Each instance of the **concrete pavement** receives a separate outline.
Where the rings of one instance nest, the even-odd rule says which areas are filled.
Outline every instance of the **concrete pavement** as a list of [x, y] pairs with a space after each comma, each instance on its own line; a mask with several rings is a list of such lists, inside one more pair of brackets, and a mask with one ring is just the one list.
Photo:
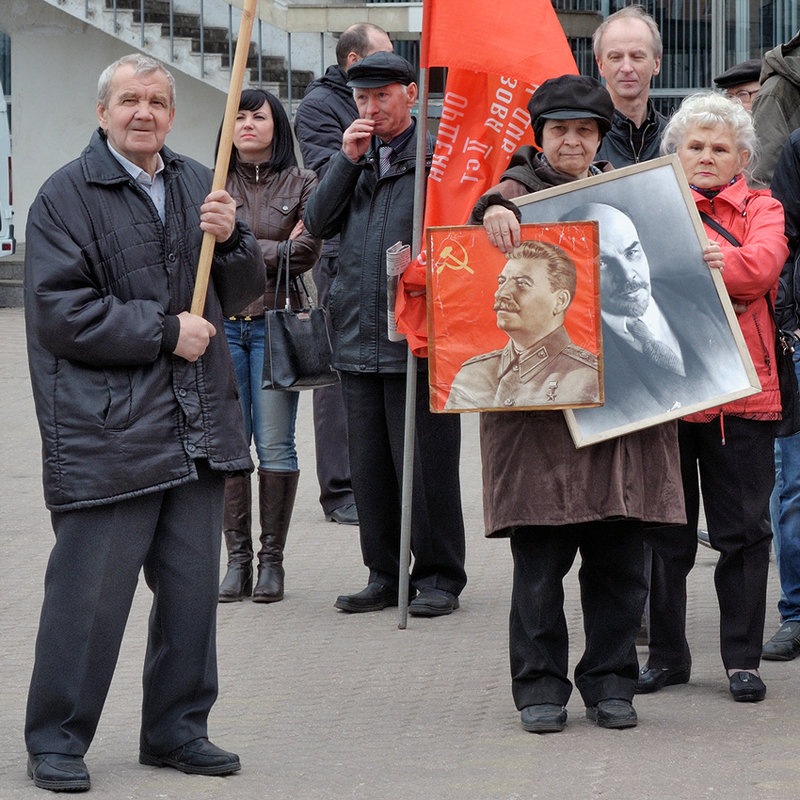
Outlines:
[[[198, 777], [137, 765], [140, 678], [149, 596], [141, 582], [103, 718], [87, 759], [93, 782], [91, 797], [110, 799], [333, 800], [422, 797], [461, 800], [720, 798], [787, 800], [800, 797], [800, 662], [762, 664], [768, 695], [762, 704], [737, 704], [730, 698], [718, 648], [718, 614], [713, 586], [714, 553], [702, 548], [690, 579], [688, 626], [694, 661], [691, 683], [636, 698], [640, 726], [626, 731], [601, 730], [587, 721], [577, 692], [569, 702], [569, 725], [563, 733], [539, 736], [523, 732], [511, 698], [507, 651], [511, 561], [507, 542], [483, 539], [476, 415], [463, 415], [462, 473], [469, 578], [460, 609], [449, 618], [410, 619], [407, 630], [397, 630], [397, 609], [362, 615], [345, 615], [332, 608], [337, 594], [362, 589], [367, 576], [361, 560], [356, 529], [325, 522], [316, 498], [310, 394], [302, 395], [297, 427], [302, 476], [286, 553], [286, 599], [276, 604], [233, 603], [219, 606], [220, 696], [209, 723], [212, 739], [241, 755], [243, 771], [227, 778]], [[45, 566], [52, 538], [40, 486], [40, 446], [27, 375], [21, 309], [0, 309], [0, 564], [0, 799], [50, 797], [26, 778], [22, 724]], [[566, 579], [566, 604], [574, 665], [583, 644], [575, 567]], [[770, 574], [767, 637], [776, 629], [778, 586], [774, 563]]]

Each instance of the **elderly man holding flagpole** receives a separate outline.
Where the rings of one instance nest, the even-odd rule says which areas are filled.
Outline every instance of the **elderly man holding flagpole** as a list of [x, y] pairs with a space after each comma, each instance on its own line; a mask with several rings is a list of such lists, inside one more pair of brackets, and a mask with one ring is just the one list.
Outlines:
[[[97, 105], [98, 128], [79, 158], [57, 171], [41, 188], [29, 212], [25, 274], [25, 306], [30, 373], [43, 447], [45, 499], [56, 537], [48, 567], [25, 725], [29, 777], [42, 790], [78, 792], [91, 788], [84, 756], [95, 736], [141, 569], [153, 595], [144, 668], [139, 763], [199, 775], [227, 775], [240, 769], [239, 757], [209, 742], [206, 722], [218, 690], [215, 636], [223, 491], [226, 474], [253, 471], [221, 319], [264, 293], [264, 276], [260, 247], [248, 227], [235, 219], [236, 204], [224, 189], [213, 189], [211, 170], [163, 145], [176, 113], [174, 79], [162, 64], [138, 53], [113, 62], [99, 77]], [[207, 270], [194, 278], [202, 243], [209, 243]]]

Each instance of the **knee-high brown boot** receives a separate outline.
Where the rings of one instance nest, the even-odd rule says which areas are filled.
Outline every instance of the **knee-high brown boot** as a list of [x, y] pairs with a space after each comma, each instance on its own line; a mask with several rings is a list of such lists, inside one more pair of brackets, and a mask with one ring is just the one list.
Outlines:
[[258, 469], [259, 487], [259, 503], [261, 530], [261, 548], [258, 554], [258, 581], [253, 593], [253, 601], [268, 603], [282, 600], [284, 595], [284, 580], [283, 553], [295, 499], [300, 471], [275, 471]]
[[231, 602], [241, 600], [251, 595], [253, 583], [253, 552], [251, 528], [252, 504], [251, 475], [230, 477], [226, 480], [224, 500], [223, 529], [228, 555], [228, 568], [219, 590], [219, 602]]

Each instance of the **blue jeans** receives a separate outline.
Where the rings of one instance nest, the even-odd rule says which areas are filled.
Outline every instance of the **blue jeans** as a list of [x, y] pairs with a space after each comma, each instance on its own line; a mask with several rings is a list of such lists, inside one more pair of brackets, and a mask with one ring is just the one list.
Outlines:
[[[800, 620], [800, 433], [787, 437], [775, 438], [776, 481], [771, 506], [773, 529], [775, 533], [775, 550], [780, 574], [781, 594], [778, 606], [782, 621]], [[800, 347], [794, 353], [795, 370], [800, 380]]]
[[296, 471], [298, 467], [295, 439], [295, 428], [299, 393], [261, 389], [264, 358], [265, 326], [263, 317], [250, 320], [224, 320], [224, 326], [238, 383], [247, 439], [255, 442], [259, 468], [263, 470], [284, 471]]

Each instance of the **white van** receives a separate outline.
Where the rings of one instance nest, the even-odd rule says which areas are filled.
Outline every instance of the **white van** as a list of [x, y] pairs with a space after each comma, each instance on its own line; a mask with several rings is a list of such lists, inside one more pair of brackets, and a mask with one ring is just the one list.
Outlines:
[[12, 168], [10, 134], [6, 101], [2, 86], [0, 84], [0, 258], [15, 253], [15, 246], [13, 218], [11, 172]]

